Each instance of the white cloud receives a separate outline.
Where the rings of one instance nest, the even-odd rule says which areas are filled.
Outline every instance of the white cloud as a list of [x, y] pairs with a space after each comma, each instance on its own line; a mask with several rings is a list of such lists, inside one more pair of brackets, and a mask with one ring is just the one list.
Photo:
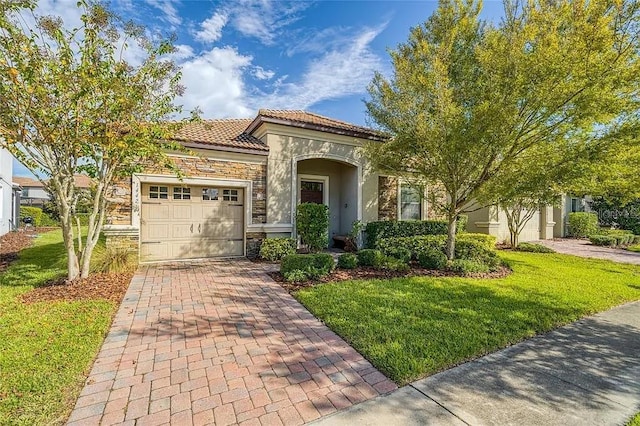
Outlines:
[[163, 13], [162, 19], [174, 26], [180, 25], [182, 23], [182, 19], [179, 15], [173, 0], [145, 0], [146, 3], [155, 8], [159, 10]]
[[256, 38], [266, 45], [273, 45], [277, 36], [281, 34], [282, 30], [287, 26], [300, 19], [299, 13], [310, 6], [312, 2], [285, 2], [274, 0], [238, 0], [230, 6], [229, 11], [230, 23], [235, 29], [245, 36], [249, 37]]
[[365, 28], [348, 44], [329, 51], [309, 64], [304, 74], [299, 81], [286, 83], [282, 80], [272, 93], [263, 93], [262, 96], [252, 97], [254, 106], [259, 107], [297, 109], [305, 109], [324, 100], [335, 99], [365, 92], [367, 86], [372, 78], [374, 71], [379, 70], [383, 67], [381, 58], [371, 50], [370, 44], [385, 27], [381, 26], [377, 28]]
[[256, 79], [261, 80], [269, 80], [274, 77], [275, 73], [274, 71], [270, 70], [265, 70], [263, 67], [259, 66], [255, 66], [252, 71], [252, 74]]
[[195, 33], [195, 39], [205, 42], [214, 42], [220, 39], [222, 32], [223, 27], [227, 24], [228, 16], [223, 12], [216, 12], [215, 14], [201, 23], [201, 29]]
[[248, 117], [252, 115], [252, 110], [247, 106], [248, 100], [247, 92], [243, 78], [243, 74], [246, 68], [250, 66], [253, 57], [240, 54], [237, 50], [231, 47], [216, 47], [181, 64], [183, 77], [182, 82], [186, 89], [183, 97], [179, 100], [183, 105], [186, 114], [198, 106], [202, 111], [205, 118], [217, 117]]

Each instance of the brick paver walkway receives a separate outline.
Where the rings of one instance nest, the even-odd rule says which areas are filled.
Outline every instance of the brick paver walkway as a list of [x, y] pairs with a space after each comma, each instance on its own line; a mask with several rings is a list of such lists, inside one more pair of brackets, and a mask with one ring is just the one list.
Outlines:
[[640, 265], [640, 253], [638, 253], [616, 248], [596, 246], [591, 244], [588, 240], [573, 239], [568, 238], [564, 239], [544, 240], [538, 242], [551, 248], [560, 253], [569, 254], [581, 257], [610, 260], [616, 262]]
[[301, 424], [393, 390], [395, 386], [358, 353], [314, 317], [264, 272], [271, 267], [242, 260], [229, 262], [206, 261], [143, 266], [134, 278], [69, 420], [70, 425], [113, 424], [150, 425], [231, 424], [236, 423], [258, 425]]

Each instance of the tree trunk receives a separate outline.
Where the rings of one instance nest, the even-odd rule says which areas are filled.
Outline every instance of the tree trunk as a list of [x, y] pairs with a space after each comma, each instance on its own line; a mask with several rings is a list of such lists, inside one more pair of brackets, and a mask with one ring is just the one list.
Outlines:
[[80, 273], [79, 266], [78, 257], [75, 248], [75, 244], [73, 232], [73, 224], [68, 220], [62, 220], [62, 226], [63, 238], [65, 247], [67, 254], [67, 269], [68, 275], [67, 277], [68, 281], [72, 281], [76, 279]]
[[457, 215], [450, 213], [448, 219], [448, 233], [446, 247], [446, 255], [449, 260], [453, 260], [455, 257], [455, 240], [457, 228]]

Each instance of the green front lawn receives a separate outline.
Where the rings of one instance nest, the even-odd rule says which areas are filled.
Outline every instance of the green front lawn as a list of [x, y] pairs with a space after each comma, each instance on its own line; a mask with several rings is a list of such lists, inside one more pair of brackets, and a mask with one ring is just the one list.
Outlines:
[[0, 424], [62, 424], [68, 415], [82, 386], [86, 374], [105, 336], [116, 308], [115, 303], [104, 301], [59, 302], [41, 302], [26, 306], [19, 299], [20, 295], [51, 280], [65, 275], [66, 258], [60, 230], [39, 235], [33, 247], [21, 251], [19, 259], [0, 275]]
[[640, 245], [636, 245], [626, 248], [630, 251], [640, 253]]
[[627, 426], [640, 426], [640, 412], [639, 412], [628, 422]]
[[640, 267], [571, 256], [514, 252], [502, 252], [501, 256], [513, 266], [514, 274], [502, 279], [444, 278], [419, 277], [384, 280], [355, 281], [325, 284], [301, 290], [295, 295], [307, 308], [350, 343], [384, 373], [399, 384], [404, 384], [498, 349], [589, 315], [629, 301], [640, 299]]

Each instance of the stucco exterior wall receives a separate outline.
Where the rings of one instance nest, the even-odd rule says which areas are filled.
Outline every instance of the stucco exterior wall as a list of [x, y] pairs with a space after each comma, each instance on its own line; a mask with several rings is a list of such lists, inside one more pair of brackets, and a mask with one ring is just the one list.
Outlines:
[[[355, 138], [312, 131], [302, 131], [283, 126], [270, 124], [264, 131], [270, 150], [268, 161], [267, 186], [268, 190], [267, 205], [267, 223], [282, 224], [293, 224], [295, 219], [292, 214], [297, 197], [297, 181], [296, 177], [298, 161], [319, 158], [343, 162], [359, 168], [361, 204], [359, 208], [361, 219], [365, 222], [377, 220], [378, 214], [378, 207], [377, 174], [372, 171], [360, 148], [363, 141]], [[354, 179], [353, 175], [347, 179]]]

